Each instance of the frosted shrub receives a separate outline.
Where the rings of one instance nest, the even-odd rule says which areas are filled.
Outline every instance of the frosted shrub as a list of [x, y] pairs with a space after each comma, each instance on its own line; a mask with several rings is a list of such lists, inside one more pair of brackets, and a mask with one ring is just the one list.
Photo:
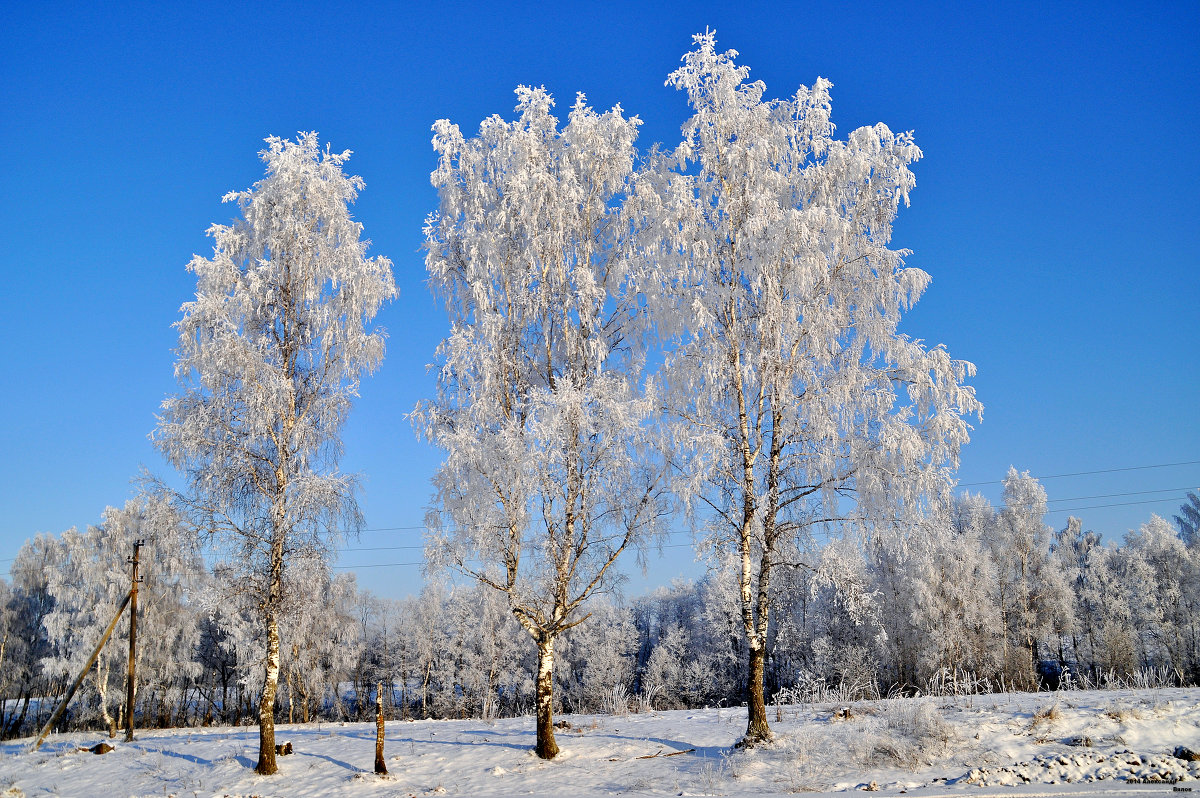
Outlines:
[[726, 766], [724, 762], [715, 762], [710, 760], [705, 762], [700, 768], [697, 775], [699, 793], [708, 796], [717, 796], [725, 794], [722, 790], [722, 783], [725, 779]]
[[781, 688], [772, 698], [772, 702], [777, 705], [792, 704], [827, 704], [831, 703], [846, 704], [864, 700], [875, 700], [880, 698], [878, 687], [873, 681], [863, 678], [855, 680], [844, 679], [835, 684], [831, 684], [822, 677], [815, 677], [807, 673], [801, 673], [793, 686]]
[[993, 692], [993, 685], [989, 679], [977, 675], [971, 671], [954, 670], [944, 667], [931, 675], [926, 682], [925, 693], [931, 696], [947, 696], [978, 695]]
[[903, 767], [914, 769], [921, 765], [931, 763], [933, 759], [946, 753], [956, 737], [953, 727], [944, 720], [931, 703], [906, 699], [888, 703], [881, 714], [882, 728], [881, 733], [865, 735], [858, 745], [858, 758], [865, 763], [872, 763], [881, 756]]
[[640, 714], [654, 711], [656, 703], [659, 701], [662, 691], [658, 685], [650, 685], [644, 689], [641, 693], [636, 696], [632, 708], [632, 712]]
[[610, 715], [617, 716], [626, 715], [629, 711], [630, 695], [627, 687], [623, 684], [616, 684], [604, 692], [602, 704], [604, 712]]
[[1155, 689], [1179, 686], [1181, 681], [1176, 673], [1166, 666], [1141, 669], [1131, 674], [1125, 681], [1127, 687], [1133, 689]]
[[882, 716], [888, 729], [903, 734], [924, 745], [937, 745], [945, 749], [955, 737], [954, 729], [941, 715], [932, 704], [926, 701], [900, 700], [890, 704], [884, 709]]
[[1120, 672], [1115, 669], [1100, 669], [1094, 676], [1084, 673], [1073, 676], [1065, 689], [1102, 690], [1153, 689], [1181, 686], [1181, 681], [1171, 669], [1164, 667], [1144, 668], [1128, 672]]

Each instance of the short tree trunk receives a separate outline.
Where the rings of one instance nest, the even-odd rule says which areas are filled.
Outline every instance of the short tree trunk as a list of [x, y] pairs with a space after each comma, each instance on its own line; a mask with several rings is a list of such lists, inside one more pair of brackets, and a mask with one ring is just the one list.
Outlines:
[[543, 759], [553, 759], [559, 752], [554, 736], [553, 717], [553, 696], [554, 638], [543, 635], [538, 637], [538, 670], [536, 682], [537, 731], [536, 738], [536, 755]]
[[273, 611], [267, 611], [268, 653], [266, 664], [264, 688], [259, 707], [260, 745], [259, 759], [255, 771], [263, 775], [271, 775], [277, 772], [274, 726], [274, 712], [280, 666], [280, 643], [277, 620]]
[[748, 724], [746, 734], [739, 746], [750, 747], [758, 743], [768, 741], [773, 737], [768, 724], [764, 693], [765, 645], [751, 643], [749, 657], [748, 700]]
[[298, 678], [299, 691], [302, 704], [302, 722], [306, 724], [310, 723], [309, 692], [303, 678]]
[[288, 698], [288, 724], [294, 724], [295, 693], [293, 683], [293, 671], [290, 666], [286, 679], [286, 683]]
[[107, 667], [104, 667], [101, 662], [97, 662], [96, 669], [96, 681], [97, 691], [100, 701], [100, 708], [102, 720], [107, 728], [110, 739], [116, 737], [117, 731], [117, 722], [111, 715], [108, 709], [107, 702], [107, 693], [108, 671]]
[[387, 770], [384, 758], [384, 723], [382, 681], [377, 685], [376, 718], [376, 739], [374, 773], [382, 775], [387, 775]]

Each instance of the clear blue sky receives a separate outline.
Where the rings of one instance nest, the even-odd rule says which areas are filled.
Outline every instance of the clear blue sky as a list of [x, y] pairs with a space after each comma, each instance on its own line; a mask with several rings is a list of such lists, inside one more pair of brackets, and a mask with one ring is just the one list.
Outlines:
[[[688, 112], [683, 95], [662, 85], [699, 30], [716, 28], [719, 47], [737, 49], [771, 96], [785, 96], [820, 75], [834, 81], [834, 120], [841, 132], [882, 120], [895, 130], [913, 129], [922, 151], [911, 208], [902, 210], [893, 241], [935, 279], [904, 329], [979, 365], [975, 386], [987, 409], [962, 460], [961, 483], [998, 481], [1010, 464], [1044, 475], [1200, 460], [1197, 267], [1200, 263], [1200, 9], [1194, 1], [1134, 4], [684, 3], [652, 10], [641, 3], [535, 4], [356, 4], [335, 10], [311, 4], [7, 4], [0, 34], [0, 211], [8, 229], [0, 249], [0, 508], [0, 561], [34, 533], [96, 523], [105, 505], [124, 503], [140, 466], [167, 471], [147, 440], [159, 402], [173, 389], [173, 323], [195, 284], [184, 268], [192, 253], [212, 253], [205, 229], [234, 215], [218, 198], [260, 179], [262, 138], [316, 129], [334, 148], [355, 150], [348, 169], [367, 181], [354, 213], [379, 252], [393, 259], [400, 297], [379, 316], [390, 335], [388, 356], [347, 422], [345, 467], [366, 475], [362, 504], [369, 529], [419, 526], [438, 454], [415, 439], [405, 415], [434, 385], [425, 368], [447, 324], [424, 287], [420, 223], [434, 205], [430, 124], [446, 116], [470, 132], [487, 114], [511, 114], [517, 84], [545, 84], [567, 108], [578, 89], [598, 108], [618, 103], [644, 120], [640, 144], [674, 143]], [[1175, 513], [1186, 489], [1200, 487], [1200, 464], [1047, 480], [1052, 508], [1071, 509], [1111, 540], [1158, 512]], [[418, 567], [362, 569], [359, 582], [381, 593], [403, 595], [420, 584]], [[652, 563], [651, 583], [698, 572], [685, 546]], [[346, 552], [345, 565], [417, 561], [417, 549]], [[418, 545], [419, 530], [364, 532], [359, 547]], [[998, 502], [999, 485], [974, 487]], [[1066, 511], [1047, 518], [1061, 527]]]

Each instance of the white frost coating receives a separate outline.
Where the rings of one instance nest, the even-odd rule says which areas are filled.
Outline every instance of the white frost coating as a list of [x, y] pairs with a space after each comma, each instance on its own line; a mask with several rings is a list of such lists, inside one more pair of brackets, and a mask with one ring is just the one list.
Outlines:
[[[49, 650], [41, 664], [47, 674], [75, 678], [130, 586], [130, 558], [135, 540], [146, 540], [141, 556], [137, 675], [139, 695], [143, 685], [164, 696], [169, 704], [182, 700], [181, 677], [197, 677], [202, 669], [195, 658], [201, 610], [186, 600], [189, 591], [201, 581], [203, 567], [195, 548], [181, 539], [177, 519], [164, 501], [138, 496], [122, 508], [106, 507], [101, 526], [90, 526], [83, 535], [73, 528], [61, 534], [61, 560], [46, 572], [50, 611], [43, 621]], [[96, 664], [94, 678], [87, 679], [72, 708], [76, 718], [89, 720], [97, 711], [106, 727], [113, 729], [124, 710], [129, 623], [127, 613], [122, 616]]]
[[[533, 637], [550, 642], [586, 617], [580, 609], [589, 596], [610, 586], [616, 556], [651, 535], [661, 514], [662, 486], [648, 431], [657, 400], [643, 380], [645, 316], [631, 287], [629, 229], [620, 212], [620, 199], [632, 174], [638, 118], [625, 118], [619, 106], [598, 115], [579, 94], [561, 131], [545, 88], [519, 87], [516, 121], [486, 118], [470, 140], [446, 119], [433, 125], [439, 162], [431, 178], [441, 201], [425, 226], [430, 289], [446, 303], [452, 333], [437, 349], [438, 397], [417, 407], [413, 417], [417, 430], [447, 453], [437, 473], [426, 556], [433, 566], [451, 566], [504, 593], [516, 618]], [[550, 688], [539, 679], [539, 695]]]
[[921, 156], [909, 133], [896, 134], [881, 124], [852, 131], [845, 141], [832, 138], [830, 83], [822, 78], [787, 100], [764, 100], [765, 85], [748, 81], [749, 69], [733, 63], [737, 52], [717, 53], [714, 33], [702, 34], [667, 83], [685, 91], [695, 114], [684, 126], [684, 141], [672, 155], [660, 158], [637, 180], [632, 204], [648, 223], [639, 239], [647, 273], [641, 285], [659, 333], [679, 342], [667, 355], [664, 383], [680, 492], [708, 524], [710, 546], [737, 554], [743, 626], [752, 653], [767, 639], [771, 569], [800, 560], [795, 544], [816, 527], [914, 525], [950, 497], [950, 475], [970, 427], [964, 418], [982, 410], [966, 380], [975, 367], [898, 332], [901, 313], [916, 301], [930, 281], [927, 273], [904, 266], [905, 252], [888, 249], [893, 218], [915, 182], [908, 165]]
[[[355, 479], [336, 470], [341, 451], [339, 434], [364, 371], [373, 371], [383, 356], [384, 334], [368, 326], [383, 302], [395, 296], [390, 260], [367, 256], [361, 227], [348, 212], [364, 182], [341, 171], [350, 154], [319, 149], [316, 133], [301, 133], [296, 142], [271, 137], [260, 155], [267, 165], [266, 177], [249, 190], [225, 195], [225, 201], [236, 201], [244, 217], [230, 225], [212, 225], [213, 258], [194, 257], [187, 268], [197, 275], [196, 300], [183, 304], [176, 373], [184, 391], [165, 400], [153, 440], [167, 459], [187, 475], [187, 490], [175, 498], [194, 530], [229, 545], [237, 589], [255, 596], [269, 642], [261, 716], [267, 719], [279, 672], [277, 624], [289, 600], [288, 566], [297, 558], [326, 556], [334, 530], [357, 527], [360, 520], [353, 494]], [[259, 768], [272, 771], [274, 752], [264, 736]]]

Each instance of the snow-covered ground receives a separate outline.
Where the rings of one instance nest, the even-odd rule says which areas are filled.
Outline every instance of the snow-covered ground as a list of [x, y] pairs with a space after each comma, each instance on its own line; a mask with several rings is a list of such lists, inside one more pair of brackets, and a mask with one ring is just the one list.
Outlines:
[[292, 742], [294, 755], [279, 758], [280, 773], [269, 778], [254, 774], [258, 730], [254, 727], [141, 731], [133, 744], [114, 741], [115, 751], [99, 756], [79, 749], [105, 739], [99, 732], [54, 736], [33, 754], [26, 739], [0, 745], [0, 796], [306, 796], [559, 795], [574, 798], [622, 794], [669, 795], [729, 795], [851, 792], [876, 787], [881, 795], [942, 796], [1005, 796], [1166, 794], [1200, 784], [1200, 763], [1175, 757], [1179, 746], [1200, 752], [1200, 689], [1160, 689], [905, 699], [837, 705], [784, 706], [770, 709], [776, 741], [751, 751], [732, 749], [745, 727], [745, 709], [717, 709], [608, 716], [564, 716], [569, 726], [557, 732], [562, 753], [552, 762], [539, 761], [532, 753], [533, 719], [388, 722], [386, 737], [387, 778], [374, 776], [374, 723], [283, 725], [277, 729], [277, 742]]

